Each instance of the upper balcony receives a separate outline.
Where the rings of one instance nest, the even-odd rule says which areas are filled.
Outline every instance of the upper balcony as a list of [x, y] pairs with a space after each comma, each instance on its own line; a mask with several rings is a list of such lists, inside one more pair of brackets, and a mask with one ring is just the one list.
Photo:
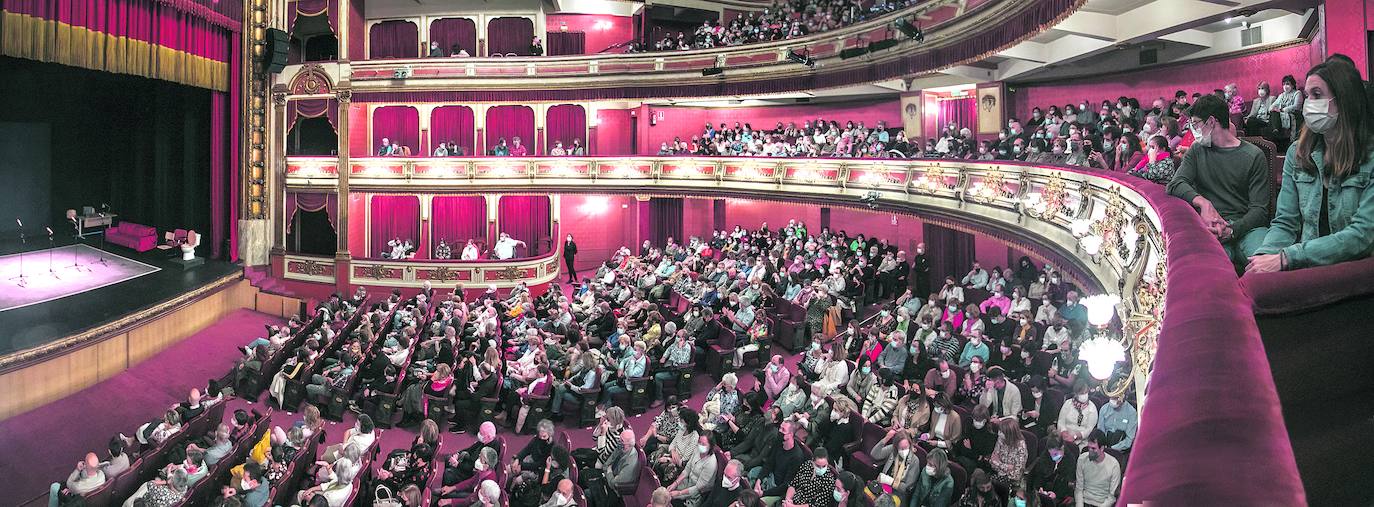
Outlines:
[[[794, 39], [732, 47], [669, 52], [526, 57], [467, 57], [354, 60], [339, 65], [336, 78], [351, 83], [355, 101], [438, 100], [480, 100], [497, 91], [502, 99], [533, 100], [621, 99], [763, 94], [838, 87], [880, 81], [928, 72], [981, 59], [1029, 37], [1069, 15], [1083, 3], [1079, 0], [930, 0], [855, 25]], [[899, 20], [911, 21], [922, 28], [919, 39], [894, 27]], [[292, 65], [282, 74], [280, 82], [289, 82], [300, 67]], [[793, 54], [814, 61], [814, 65], [799, 63]]]

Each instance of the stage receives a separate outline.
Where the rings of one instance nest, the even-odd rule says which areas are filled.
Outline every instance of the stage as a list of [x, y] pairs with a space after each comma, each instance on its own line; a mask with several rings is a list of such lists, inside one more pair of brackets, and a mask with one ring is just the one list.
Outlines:
[[[106, 324], [212, 282], [241, 269], [237, 264], [206, 259], [203, 265], [185, 269], [175, 261], [180, 257], [180, 249], [137, 252], [117, 245], [101, 244], [99, 237], [88, 237], [84, 240], [58, 239], [51, 255], [52, 272], [49, 271], [49, 248], [34, 249], [23, 253], [24, 272], [27, 278], [25, 288], [18, 285], [20, 245], [10, 244], [6, 255], [0, 258], [0, 330], [0, 356], [42, 345]], [[26, 246], [33, 248], [41, 244], [31, 240]], [[105, 263], [100, 263], [103, 248]], [[41, 246], [48, 246], [44, 237]]]

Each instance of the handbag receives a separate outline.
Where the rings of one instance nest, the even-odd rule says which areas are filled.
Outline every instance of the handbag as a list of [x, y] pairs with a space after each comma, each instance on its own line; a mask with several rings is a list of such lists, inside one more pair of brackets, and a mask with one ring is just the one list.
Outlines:
[[373, 507], [404, 507], [399, 498], [394, 495], [390, 488], [383, 484], [378, 484], [374, 491], [374, 498]]

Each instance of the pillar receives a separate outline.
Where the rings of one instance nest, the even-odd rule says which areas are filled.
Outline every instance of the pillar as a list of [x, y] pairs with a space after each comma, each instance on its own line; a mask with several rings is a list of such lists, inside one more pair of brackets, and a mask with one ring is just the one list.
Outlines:
[[346, 295], [351, 293], [350, 280], [351, 273], [349, 243], [349, 213], [350, 191], [349, 182], [351, 171], [349, 144], [349, 109], [351, 102], [351, 90], [341, 90], [337, 92], [338, 112], [338, 144], [337, 148], [338, 186], [336, 195], [338, 211], [337, 238], [335, 261], [335, 290]]
[[1367, 45], [1367, 32], [1370, 22], [1370, 7], [1365, 0], [1326, 0], [1323, 7], [1325, 32], [1325, 57], [1338, 53], [1348, 55], [1353, 61], [1364, 79], [1369, 79], [1369, 53]]

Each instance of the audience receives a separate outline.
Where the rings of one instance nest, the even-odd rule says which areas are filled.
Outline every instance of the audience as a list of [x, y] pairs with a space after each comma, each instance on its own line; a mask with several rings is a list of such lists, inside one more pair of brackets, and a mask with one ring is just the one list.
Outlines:
[[772, 6], [759, 11], [747, 11], [726, 23], [707, 20], [690, 35], [680, 31], [675, 34], [666, 30], [663, 38], [648, 44], [632, 43], [627, 52], [664, 51], [713, 48], [789, 39], [843, 27], [905, 8], [916, 3], [912, 0], [893, 0], [873, 3], [865, 9], [860, 3], [847, 0], [806, 0], [795, 2], [775, 2]]

